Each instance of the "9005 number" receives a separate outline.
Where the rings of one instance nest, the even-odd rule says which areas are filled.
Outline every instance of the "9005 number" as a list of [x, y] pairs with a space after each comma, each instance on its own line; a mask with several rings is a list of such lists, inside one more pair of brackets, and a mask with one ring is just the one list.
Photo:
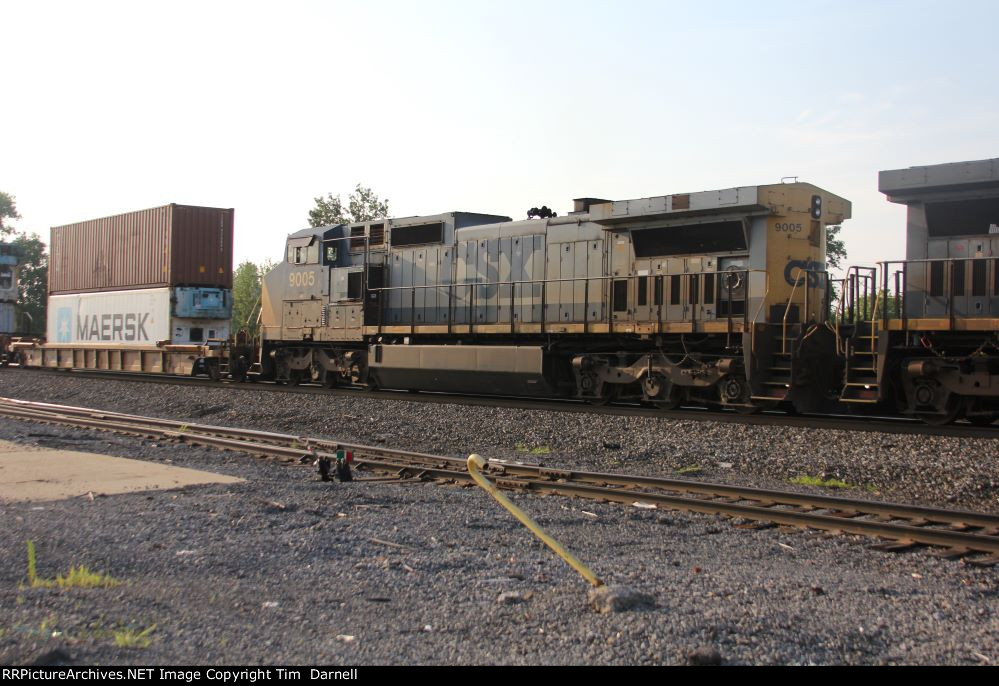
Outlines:
[[799, 233], [803, 231], [803, 225], [800, 223], [778, 223], [774, 226], [777, 232], [786, 233]]
[[315, 272], [308, 271], [306, 272], [291, 272], [289, 276], [289, 285], [292, 287], [311, 287], [315, 285]]

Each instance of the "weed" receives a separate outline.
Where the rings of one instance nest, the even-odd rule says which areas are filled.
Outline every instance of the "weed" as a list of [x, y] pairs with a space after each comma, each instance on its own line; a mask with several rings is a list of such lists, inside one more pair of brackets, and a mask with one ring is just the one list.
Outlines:
[[539, 446], [531, 448], [526, 443], [518, 443], [514, 446], [517, 452], [528, 453], [534, 455], [545, 455], [551, 453], [551, 448], [546, 445]]
[[70, 569], [66, 575], [60, 575], [53, 579], [45, 579], [37, 576], [37, 562], [35, 549], [33, 541], [29, 540], [27, 544], [28, 566], [28, 580], [30, 588], [109, 588], [119, 585], [119, 581], [109, 576], [94, 572], [82, 565]]
[[157, 626], [154, 624], [141, 631], [138, 631], [132, 628], [124, 628], [113, 632], [114, 643], [117, 647], [126, 648], [147, 648], [151, 645], [152, 641], [151, 635]]
[[789, 480], [792, 484], [818, 487], [842, 489], [854, 489], [857, 487], [837, 479], [830, 479], [824, 480], [819, 476], [800, 476]]
[[698, 465], [691, 465], [677, 470], [675, 474], [682, 475], [691, 475], [700, 474], [702, 470]]

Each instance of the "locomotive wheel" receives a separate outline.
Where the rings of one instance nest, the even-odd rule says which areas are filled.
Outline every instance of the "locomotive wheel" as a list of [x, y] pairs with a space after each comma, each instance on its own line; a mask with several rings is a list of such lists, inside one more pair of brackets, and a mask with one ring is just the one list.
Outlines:
[[606, 406], [614, 402], [620, 397], [621, 389], [619, 385], [613, 384], [605, 384], [603, 392], [600, 397], [587, 399], [591, 405], [598, 406]]
[[310, 382], [322, 385], [326, 385], [326, 381], [328, 374], [325, 368], [318, 364], [313, 363], [309, 368]]
[[218, 364], [214, 364], [206, 362], [205, 367], [206, 373], [211, 381], [219, 381], [221, 378], [221, 373]]
[[682, 401], [682, 395], [669, 378], [659, 374], [654, 374], [647, 377], [643, 382], [643, 388], [647, 401], [658, 409], [666, 411], [678, 408]]
[[942, 426], [950, 424], [954, 422], [960, 414], [962, 409], [962, 404], [959, 397], [951, 394], [946, 401], [944, 412], [940, 413], [916, 413], [916, 417], [925, 423], [932, 426]]
[[681, 399], [674, 392], [669, 398], [663, 399], [658, 399], [653, 401], [654, 406], [659, 410], [668, 411], [677, 409], [681, 404]]
[[752, 404], [751, 393], [748, 383], [743, 376], [730, 375], [719, 382], [719, 395], [724, 407], [730, 407], [740, 414], [747, 415], [755, 414], [761, 411], [764, 407]]

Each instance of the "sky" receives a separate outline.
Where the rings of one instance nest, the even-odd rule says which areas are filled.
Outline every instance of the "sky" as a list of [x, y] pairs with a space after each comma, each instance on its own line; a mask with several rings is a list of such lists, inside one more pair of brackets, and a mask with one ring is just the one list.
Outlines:
[[853, 201], [853, 218], [843, 226], [850, 264], [904, 257], [905, 207], [889, 204], [877, 190], [878, 170], [999, 157], [999, 55], [995, 40], [999, 6], [994, 0], [961, 2], [814, 0], [738, 2], [509, 0], [316, 2], [63, 2], [0, 0], [0, 55], [4, 97], [0, 109], [0, 189], [15, 195], [22, 218], [15, 226], [48, 237], [47, 227], [170, 203], [236, 208], [235, 260], [280, 260], [285, 235], [304, 227], [316, 195], [347, 194], [360, 182], [388, 200], [393, 217], [466, 210], [524, 218], [528, 208], [545, 204], [564, 215], [574, 197], [632, 198], [773, 183], [793, 175]]

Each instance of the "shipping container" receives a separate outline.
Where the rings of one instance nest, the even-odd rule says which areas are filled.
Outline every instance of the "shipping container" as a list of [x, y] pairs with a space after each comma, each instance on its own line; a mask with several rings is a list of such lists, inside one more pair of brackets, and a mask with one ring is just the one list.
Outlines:
[[[18, 298], [17, 271], [18, 258], [14, 253], [14, 247], [10, 244], [0, 242], [0, 302], [11, 303], [16, 303]], [[4, 330], [0, 329], [0, 333]]]
[[233, 231], [234, 210], [172, 204], [166, 206], [52, 228], [50, 246], [49, 295], [182, 286], [203, 286], [230, 289], [232, 285]]
[[211, 339], [226, 339], [229, 335], [229, 320], [231, 316], [231, 292], [223, 289], [195, 288], [153, 288], [136, 290], [54, 295], [49, 297], [47, 340], [49, 344], [117, 345], [147, 347], [159, 344], [204, 344]]
[[12, 303], [6, 303], [0, 302], [0, 334], [11, 334], [16, 332], [15, 321], [15, 305]]

